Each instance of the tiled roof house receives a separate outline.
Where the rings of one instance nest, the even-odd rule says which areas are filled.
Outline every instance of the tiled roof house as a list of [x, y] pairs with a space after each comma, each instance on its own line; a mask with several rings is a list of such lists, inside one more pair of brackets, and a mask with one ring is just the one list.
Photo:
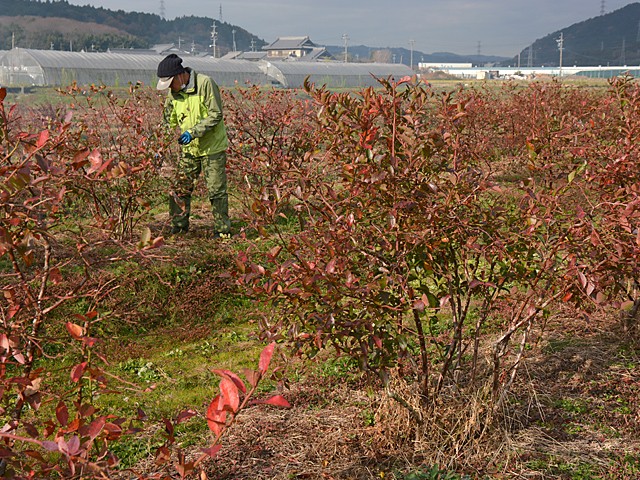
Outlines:
[[279, 60], [302, 59], [309, 61], [317, 60], [323, 58], [330, 58], [330, 55], [323, 46], [321, 47], [312, 42], [308, 36], [301, 37], [288, 36], [284, 37], [278, 37], [274, 42], [261, 48], [267, 52], [268, 60]]

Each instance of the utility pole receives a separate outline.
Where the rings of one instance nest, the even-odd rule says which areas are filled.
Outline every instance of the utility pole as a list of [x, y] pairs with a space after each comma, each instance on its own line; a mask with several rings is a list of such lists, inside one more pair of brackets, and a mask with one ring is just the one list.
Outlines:
[[349, 37], [346, 33], [342, 35], [342, 37], [344, 45], [344, 63], [347, 63], [348, 61], [348, 43]]
[[600, 13], [601, 16], [605, 14], [605, 0], [601, 0], [601, 4]]
[[232, 37], [233, 41], [232, 42], [233, 46], [233, 50], [234, 52], [237, 51], [235, 35], [236, 34], [236, 30], [234, 29], [232, 29]]
[[563, 54], [564, 47], [563, 46], [564, 43], [563, 32], [561, 32], [560, 38], [556, 40], [558, 45], [559, 53], [559, 76], [562, 77]]
[[533, 55], [532, 46], [531, 44], [528, 48], [528, 52], [527, 67], [532, 67], [533, 65]]
[[216, 58], [216, 45], [217, 37], [216, 24], [215, 20], [213, 20], [211, 36], [212, 40], [212, 44], [210, 46], [212, 47], [213, 53], [213, 58]]
[[415, 40], [411, 40], [409, 41], [410, 47], [410, 68], [413, 69], [413, 52], [414, 48]]
[[620, 62], [621, 60], [621, 65], [626, 65], [626, 38], [623, 38], [622, 45], [621, 57]]
[[165, 17], [165, 12], [166, 14], [165, 6], [165, 2], [164, 0], [160, 0], [160, 16], [163, 20]]
[[219, 11], [219, 19], [222, 24], [223, 21], [223, 13], [222, 4], [220, 4]]

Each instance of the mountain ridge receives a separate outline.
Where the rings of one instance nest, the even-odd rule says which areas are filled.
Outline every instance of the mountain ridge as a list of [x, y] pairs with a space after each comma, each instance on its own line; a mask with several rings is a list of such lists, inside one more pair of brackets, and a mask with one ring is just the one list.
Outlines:
[[[116, 48], [149, 48], [155, 44], [177, 44], [184, 42], [186, 52], [203, 55], [211, 52], [212, 26], [216, 25], [216, 55], [220, 57], [235, 47], [242, 51], [260, 50], [267, 42], [239, 26], [205, 17], [186, 16], [168, 20], [151, 13], [115, 11], [100, 7], [71, 5], [67, 0], [0, 0], [0, 49], [8, 50], [14, 45], [27, 48], [69, 50], [103, 51]], [[513, 57], [485, 55], [463, 55], [447, 52], [426, 53], [399, 47], [378, 48], [361, 45], [348, 47], [349, 61], [385, 61], [416, 65], [420, 62], [437, 63], [471, 63], [475, 65], [497, 64], [518, 66], [559, 66], [560, 60], [558, 40], [561, 34], [563, 41], [563, 65], [640, 64], [640, 3], [632, 3], [618, 10], [576, 23], [538, 39]], [[345, 47], [328, 45], [325, 49], [337, 59], [343, 58]], [[73, 30], [59, 28], [62, 23], [66, 25], [69, 21], [76, 22]], [[114, 29], [103, 32], [95, 24]], [[45, 19], [36, 22], [33, 17]], [[64, 23], [58, 19], [68, 19]]]
[[583, 65], [587, 66], [640, 64], [640, 3], [636, 2], [627, 5], [617, 10], [576, 23], [551, 33], [537, 40], [520, 52], [519, 57], [519, 64], [517, 55], [509, 60], [508, 64], [525, 66], [532, 65], [558, 66], [560, 62], [560, 40], [562, 44], [562, 65]]

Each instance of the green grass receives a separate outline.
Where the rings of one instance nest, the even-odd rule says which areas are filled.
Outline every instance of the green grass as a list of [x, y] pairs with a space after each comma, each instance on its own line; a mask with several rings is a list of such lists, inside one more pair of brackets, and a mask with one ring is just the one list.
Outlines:
[[472, 477], [465, 475], [461, 475], [454, 472], [450, 472], [446, 470], [441, 470], [438, 466], [434, 466], [430, 468], [426, 467], [409, 473], [395, 476], [399, 480], [472, 480]]

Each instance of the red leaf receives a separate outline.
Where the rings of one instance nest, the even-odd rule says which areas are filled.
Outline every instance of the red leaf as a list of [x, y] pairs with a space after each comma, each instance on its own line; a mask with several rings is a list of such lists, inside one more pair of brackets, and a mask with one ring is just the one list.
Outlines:
[[581, 284], [584, 289], [587, 285], [588, 281], [586, 277], [582, 272], [578, 272], [578, 276]]
[[98, 150], [94, 150], [90, 152], [89, 157], [90, 167], [87, 171], [87, 175], [101, 170], [103, 163], [102, 159], [101, 154]]
[[113, 440], [119, 438], [122, 432], [122, 428], [119, 426], [113, 423], [105, 423], [104, 428], [104, 430], [108, 432], [108, 438], [109, 440]]
[[77, 340], [81, 340], [84, 335], [84, 328], [76, 324], [69, 322], [67, 322], [65, 326], [67, 330], [72, 337], [73, 338]]
[[66, 426], [68, 422], [69, 416], [68, 410], [64, 402], [60, 401], [56, 408], [56, 417], [61, 426]]
[[13, 358], [19, 363], [23, 365], [26, 363], [26, 360], [23, 354], [19, 352], [15, 352], [14, 354], [13, 352]]
[[167, 463], [171, 460], [171, 455], [170, 450], [165, 446], [161, 446], [156, 452], [155, 459], [155, 463], [158, 465], [163, 465]]
[[77, 153], [72, 160], [72, 165], [75, 169], [79, 169], [87, 163], [86, 157], [87, 158], [89, 154], [89, 150], [84, 150]]
[[77, 383], [82, 377], [87, 367], [88, 363], [89, 362], [83, 362], [79, 364], [73, 367], [73, 368], [70, 375], [72, 381]]
[[214, 457], [221, 449], [222, 445], [215, 445], [213, 446], [205, 449], [201, 449], [202, 452], [206, 454], [210, 457]]
[[0, 88], [0, 102], [3, 102], [6, 97], [6, 88], [2, 87], [4, 88]]
[[336, 259], [334, 258], [332, 258], [327, 265], [325, 271], [329, 274], [334, 274], [336, 270]]
[[80, 448], [80, 440], [78, 436], [74, 434], [74, 436], [70, 438], [69, 442], [67, 444], [68, 453], [71, 455], [75, 455], [79, 452]]
[[59, 450], [58, 443], [51, 441], [43, 441], [42, 440], [41, 445], [45, 450], [52, 452], [58, 451]]
[[49, 274], [49, 280], [55, 285], [57, 285], [61, 283], [63, 279], [60, 270], [57, 268], [52, 268]]
[[239, 398], [238, 389], [236, 385], [228, 377], [223, 377], [220, 383], [220, 389], [224, 405], [227, 405], [231, 407], [232, 412], [236, 412], [239, 405]]
[[9, 319], [13, 318], [16, 314], [21, 308], [21, 306], [16, 304], [9, 306], [8, 317]]
[[272, 358], [275, 346], [275, 342], [273, 342], [266, 347], [265, 347], [261, 353], [259, 361], [259, 371], [263, 374], [268, 370], [271, 359]]
[[81, 435], [89, 437], [92, 442], [100, 433], [103, 429], [106, 423], [105, 417], [99, 417], [92, 422], [87, 426], [81, 428], [79, 432]]
[[275, 259], [279, 254], [282, 250], [282, 246], [275, 246], [270, 250], [268, 256], [269, 254], [270, 259]]
[[214, 434], [219, 435], [222, 431], [225, 425], [226, 421], [226, 413], [223, 409], [224, 404], [221, 396], [217, 395], [212, 401], [209, 406], [207, 410], [207, 422], [210, 429]]
[[230, 379], [243, 393], [246, 393], [246, 388], [242, 380], [234, 373], [228, 370], [213, 369], [212, 372], [224, 378], [226, 377]]
[[82, 340], [83, 344], [90, 348], [91, 347], [92, 347], [97, 343], [98, 339], [93, 337], [83, 337]]
[[265, 400], [256, 400], [251, 403], [258, 404], [266, 404], [286, 408], [290, 408], [291, 406], [287, 400], [283, 396], [279, 395], [274, 396], [269, 398]]
[[38, 139], [36, 142], [36, 148], [40, 148], [44, 146], [48, 140], [50, 136], [50, 134], [48, 130], [44, 130], [40, 132]]
[[249, 383], [252, 387], [256, 387], [261, 377], [261, 376], [260, 372], [254, 370], [248, 369], [244, 369], [243, 372]]
[[181, 478], [184, 478], [192, 472], [194, 468], [194, 466], [193, 461], [189, 463], [179, 464], [175, 465], [175, 467]]
[[179, 413], [176, 419], [176, 424], [180, 424], [187, 421], [193, 417], [197, 415], [197, 414], [198, 413], [193, 410], [189, 409], [190, 410], [186, 410]]
[[13, 457], [15, 454], [10, 450], [3, 448], [0, 447], [0, 459], [3, 459]]
[[31, 450], [26, 450], [22, 452], [22, 453], [43, 463], [45, 462], [44, 457], [38, 452]]
[[96, 412], [96, 408], [95, 407], [91, 405], [85, 404], [86, 405], [82, 405], [79, 409], [79, 412], [81, 417], [87, 417], [91, 416]]

